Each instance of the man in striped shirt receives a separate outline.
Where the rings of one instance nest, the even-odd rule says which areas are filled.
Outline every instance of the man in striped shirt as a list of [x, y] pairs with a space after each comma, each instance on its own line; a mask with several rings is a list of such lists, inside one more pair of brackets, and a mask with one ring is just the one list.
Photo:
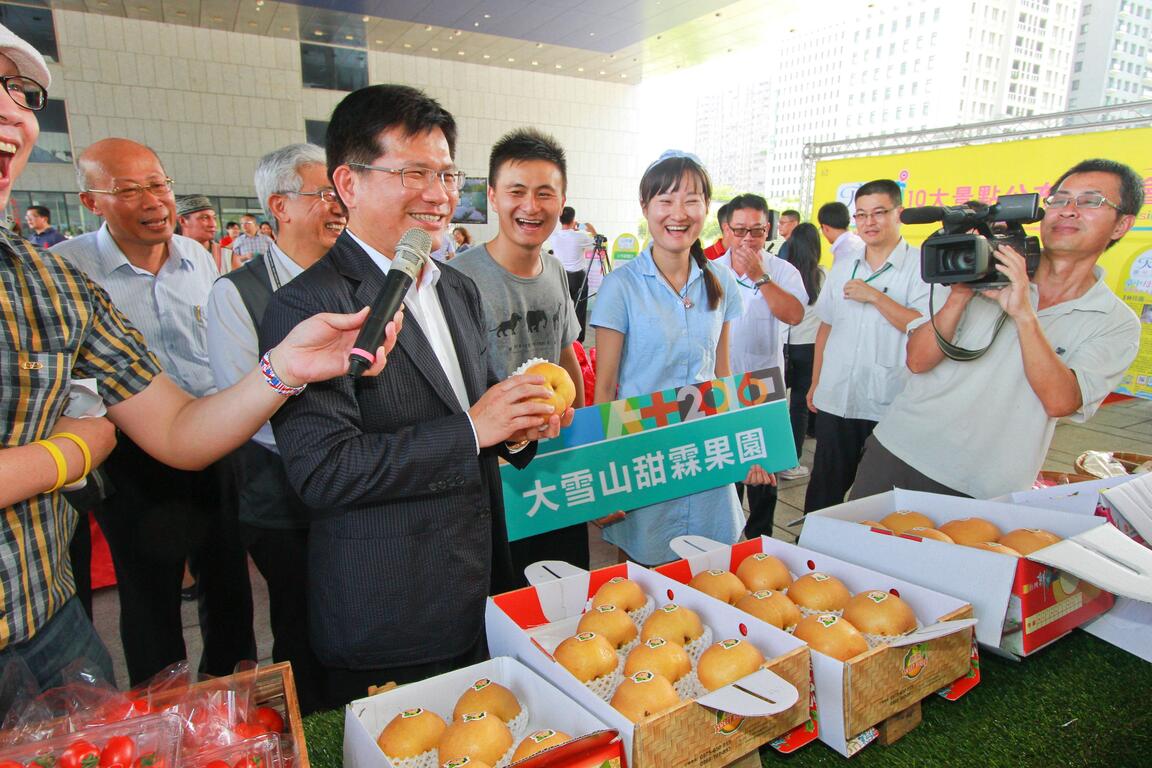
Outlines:
[[[0, 670], [17, 661], [26, 664], [42, 688], [60, 684], [63, 668], [78, 658], [86, 657], [113, 681], [110, 657], [76, 599], [67, 547], [78, 518], [58, 490], [102, 462], [114, 446], [116, 426], [151, 455], [183, 469], [201, 469], [246, 441], [297, 386], [342, 375], [364, 315], [322, 315], [303, 322], [266, 357], [266, 364], [226, 391], [195, 400], [161, 371], [158, 361], [103, 290], [57, 254], [38, 254], [27, 242], [0, 228], [0, 511]], [[26, 165], [40, 131], [35, 111], [44, 106], [50, 75], [42, 57], [31, 46], [0, 25], [0, 73], [4, 86], [0, 103], [0, 206], [7, 206], [13, 185]], [[107, 408], [107, 418], [73, 419], [63, 415], [73, 381], [92, 378]], [[394, 326], [372, 372], [378, 372], [396, 336]]]

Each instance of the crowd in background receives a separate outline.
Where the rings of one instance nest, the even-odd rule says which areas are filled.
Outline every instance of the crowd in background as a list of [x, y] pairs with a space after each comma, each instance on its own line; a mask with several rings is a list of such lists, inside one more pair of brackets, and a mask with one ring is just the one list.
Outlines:
[[[25, 478], [0, 499], [9, 515], [0, 549], [4, 605], [0, 618], [0, 660], [25, 659], [42, 686], [58, 681], [67, 662], [84, 655], [111, 679], [111, 661], [77, 605], [70, 547], [77, 509], [93, 509], [110, 544], [120, 594], [121, 634], [132, 685], [186, 656], [179, 614], [185, 568], [195, 576], [204, 644], [201, 672], [223, 675], [256, 653], [247, 563], [250, 555], [269, 585], [274, 660], [291, 660], [303, 710], [340, 706], [379, 682], [419, 680], [485, 658], [484, 597], [524, 584], [523, 566], [550, 557], [588, 567], [587, 527], [571, 526], [508, 544], [497, 465], [500, 458], [521, 469], [573, 416], [541, 402], [543, 378], [517, 371], [529, 359], [543, 358], [564, 367], [577, 384], [575, 408], [764, 368], [784, 368], [797, 458], [814, 417], [816, 448], [812, 470], [799, 463], [776, 474], [754, 464], [742, 481], [600, 519], [605, 539], [645, 566], [671, 561], [670, 539], [690, 532], [731, 543], [743, 536], [772, 535], [777, 483], [810, 475], [805, 512], [843, 502], [864, 456], [871, 484], [933, 482], [936, 491], [981, 496], [993, 488], [967, 485], [908, 454], [930, 421], [933, 392], [907, 383], [921, 372], [950, 382], [981, 370], [978, 391], [1035, 391], [1037, 403], [1010, 404], [995, 418], [1014, 421], [1033, 455], [1058, 416], [1088, 417], [1134, 357], [1139, 331], [1093, 270], [1102, 250], [1125, 234], [1140, 207], [1127, 166], [1091, 160], [1057, 180], [1042, 229], [1049, 250], [1034, 277], [1015, 253], [1000, 253], [1006, 284], [977, 298], [963, 286], [937, 292], [947, 330], [967, 339], [1000, 310], [1013, 320], [997, 348], [998, 368], [957, 369], [928, 350], [927, 301], [918, 250], [900, 234], [901, 188], [882, 178], [860, 186], [852, 205], [825, 203], [810, 224], [796, 210], [777, 214], [755, 193], [740, 194], [719, 209], [722, 238], [706, 249], [699, 236], [710, 214], [713, 182], [692, 153], [667, 151], [646, 168], [637, 195], [651, 240], [637, 257], [606, 274], [595, 298], [587, 290], [588, 255], [598, 233], [569, 207], [565, 151], [554, 138], [529, 128], [506, 133], [490, 151], [488, 201], [498, 234], [483, 244], [449, 223], [465, 177], [454, 165], [457, 127], [451, 112], [415, 88], [379, 84], [351, 93], [333, 111], [325, 147], [291, 144], [261, 157], [253, 181], [264, 219], [245, 214], [217, 241], [217, 217], [207, 197], [176, 194], [159, 155], [139, 142], [114, 136], [91, 144], [77, 158], [81, 204], [104, 221], [99, 230], [51, 244], [50, 212], [29, 208], [27, 222], [40, 247], [3, 232], [10, 364], [5, 383], [4, 459]], [[406, 292], [404, 318], [372, 357], [371, 377], [342, 376], [361, 313], [380, 292], [401, 236], [414, 226], [432, 235], [433, 251]], [[0, 99], [0, 129], [19, 134], [19, 152], [31, 148], [48, 78], [42, 57], [0, 26], [0, 66], [11, 85]], [[84, 412], [67, 411], [67, 392], [94, 378], [100, 395]], [[595, 330], [595, 388], [585, 392], [581, 341]], [[65, 484], [87, 477], [89, 494], [64, 503]], [[949, 436], [962, 443], [984, 438], [958, 422]], [[970, 303], [981, 309], [978, 328], [961, 323]], [[830, 245], [831, 266], [821, 267], [822, 239]], [[1011, 368], [1010, 389], [990, 389]], [[1096, 329], [1071, 339], [1080, 320]], [[16, 181], [27, 153], [8, 169]], [[43, 380], [13, 372], [45, 370]]]

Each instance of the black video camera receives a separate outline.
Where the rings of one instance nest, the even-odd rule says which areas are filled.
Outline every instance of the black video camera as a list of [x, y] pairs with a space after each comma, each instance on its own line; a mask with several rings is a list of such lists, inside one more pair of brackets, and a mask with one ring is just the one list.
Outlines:
[[1039, 238], [1027, 235], [1022, 225], [1039, 221], [1045, 213], [1039, 206], [1040, 195], [1034, 194], [1003, 195], [991, 206], [973, 200], [959, 206], [909, 208], [902, 212], [901, 221], [906, 224], [942, 222], [942, 228], [927, 238], [921, 246], [921, 275], [924, 282], [942, 284], [966, 283], [974, 288], [998, 287], [1009, 284], [1008, 278], [995, 269], [997, 245], [1008, 245], [1025, 257], [1028, 276], [1033, 276], [1038, 266], [1041, 253]]
[[607, 237], [604, 235], [597, 234], [593, 236], [595, 245], [597, 247], [603, 247], [607, 242]]

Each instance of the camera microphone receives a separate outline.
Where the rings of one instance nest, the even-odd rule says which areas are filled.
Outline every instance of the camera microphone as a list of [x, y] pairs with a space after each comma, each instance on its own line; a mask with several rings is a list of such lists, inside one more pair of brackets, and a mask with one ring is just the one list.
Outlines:
[[901, 212], [900, 219], [903, 224], [925, 224], [939, 222], [944, 218], [946, 208], [935, 206], [926, 206], [915, 208], [906, 208]]
[[411, 228], [403, 236], [397, 245], [389, 270], [385, 276], [383, 285], [371, 306], [369, 315], [359, 333], [354, 347], [350, 355], [350, 375], [360, 376], [375, 363], [376, 357], [375, 353], [383, 342], [386, 334], [386, 327], [399, 308], [409, 287], [417, 276], [431, 250], [432, 240], [428, 232], [419, 228]]

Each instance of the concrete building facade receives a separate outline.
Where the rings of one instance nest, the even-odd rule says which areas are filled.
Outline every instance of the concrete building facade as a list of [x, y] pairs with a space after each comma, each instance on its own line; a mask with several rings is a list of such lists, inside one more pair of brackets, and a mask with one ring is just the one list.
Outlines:
[[1068, 108], [1090, 108], [1152, 98], [1152, 0], [1087, 0], [1083, 3], [1068, 94]]
[[[116, 135], [143, 142], [155, 148], [175, 182], [176, 194], [199, 193], [242, 202], [253, 196], [253, 170], [260, 155], [285, 144], [305, 140], [306, 121], [325, 122], [345, 92], [305, 87], [302, 80], [300, 41], [56, 9], [52, 12], [59, 60], [50, 64], [53, 77], [50, 98], [64, 101], [69, 135], [52, 162], [31, 162], [13, 197], [14, 216], [33, 200], [65, 201], [70, 220], [90, 231], [99, 222], [79, 208], [75, 175], [69, 159], [98, 139]], [[636, 86], [367, 50], [367, 71], [369, 83], [399, 82], [426, 90], [456, 116], [459, 132], [456, 162], [471, 176], [486, 176], [489, 148], [505, 132], [529, 124], [556, 136], [568, 152], [568, 199], [598, 230], [613, 234], [633, 230], [639, 214], [634, 191], [640, 173], [638, 104]], [[497, 231], [491, 215], [488, 224], [469, 227], [474, 237], [486, 239]]]

